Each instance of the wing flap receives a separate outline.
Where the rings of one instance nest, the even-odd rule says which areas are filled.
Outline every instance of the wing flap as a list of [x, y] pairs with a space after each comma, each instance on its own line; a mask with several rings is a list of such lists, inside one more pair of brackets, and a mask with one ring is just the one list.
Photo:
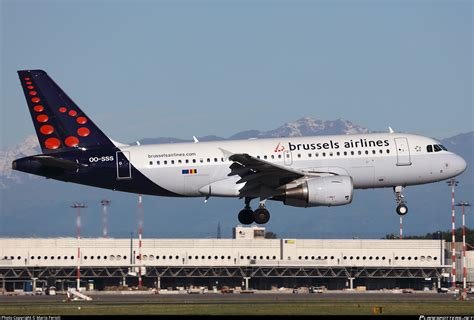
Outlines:
[[246, 183], [239, 191], [242, 196], [272, 196], [282, 192], [277, 189], [279, 188], [287, 183], [305, 176], [304, 172], [272, 163], [263, 160], [244, 153], [240, 154], [233, 154], [225, 150], [222, 150], [229, 159], [234, 162], [230, 166], [231, 171], [228, 176], [233, 176], [237, 175], [242, 178], [235, 183]]

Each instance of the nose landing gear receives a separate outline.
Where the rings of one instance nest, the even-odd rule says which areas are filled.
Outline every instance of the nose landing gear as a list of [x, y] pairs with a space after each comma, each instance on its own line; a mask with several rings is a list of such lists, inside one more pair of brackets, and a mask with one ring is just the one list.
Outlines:
[[405, 188], [401, 186], [397, 186], [393, 188], [395, 194], [397, 205], [396, 211], [398, 215], [402, 216], [407, 214], [408, 212], [408, 208], [404, 199], [404, 197], [402, 193], [404, 189]]
[[254, 222], [258, 224], [264, 224], [268, 222], [270, 218], [270, 212], [266, 209], [265, 204], [265, 200], [262, 200], [259, 205], [259, 208], [253, 211], [250, 206], [250, 202], [253, 198], [245, 198], [245, 205], [244, 209], [239, 212], [238, 217], [239, 222], [246, 225], [252, 224]]

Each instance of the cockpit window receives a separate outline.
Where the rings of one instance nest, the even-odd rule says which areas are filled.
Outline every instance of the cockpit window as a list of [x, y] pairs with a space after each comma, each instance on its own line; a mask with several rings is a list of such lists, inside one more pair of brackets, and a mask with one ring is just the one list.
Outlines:
[[440, 144], [435, 144], [437, 145], [428, 145], [427, 148], [427, 152], [439, 152], [443, 150], [446, 151], [448, 151], [444, 146]]

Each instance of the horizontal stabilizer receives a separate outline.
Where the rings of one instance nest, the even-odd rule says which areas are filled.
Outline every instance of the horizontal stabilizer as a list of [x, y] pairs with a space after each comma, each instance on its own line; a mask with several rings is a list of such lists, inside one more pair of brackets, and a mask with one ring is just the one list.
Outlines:
[[60, 168], [69, 171], [74, 171], [78, 169], [79, 169], [80, 165], [77, 163], [72, 161], [45, 155], [37, 155], [39, 156], [34, 156], [31, 158], [38, 160], [43, 166], [47, 167], [56, 168]]

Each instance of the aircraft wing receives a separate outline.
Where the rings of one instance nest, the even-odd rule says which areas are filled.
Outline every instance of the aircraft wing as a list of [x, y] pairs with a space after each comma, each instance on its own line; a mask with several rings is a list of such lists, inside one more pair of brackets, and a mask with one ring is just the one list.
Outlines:
[[265, 161], [244, 153], [240, 154], [235, 154], [227, 153], [229, 159], [233, 162], [230, 167], [231, 171], [228, 176], [233, 176], [237, 175], [242, 178], [236, 182], [239, 183], [245, 183], [245, 186], [241, 189], [239, 191], [242, 196], [253, 196], [257, 195], [261, 197], [268, 197], [280, 194], [281, 192], [278, 188], [300, 178], [309, 175], [313, 175], [305, 172]]

